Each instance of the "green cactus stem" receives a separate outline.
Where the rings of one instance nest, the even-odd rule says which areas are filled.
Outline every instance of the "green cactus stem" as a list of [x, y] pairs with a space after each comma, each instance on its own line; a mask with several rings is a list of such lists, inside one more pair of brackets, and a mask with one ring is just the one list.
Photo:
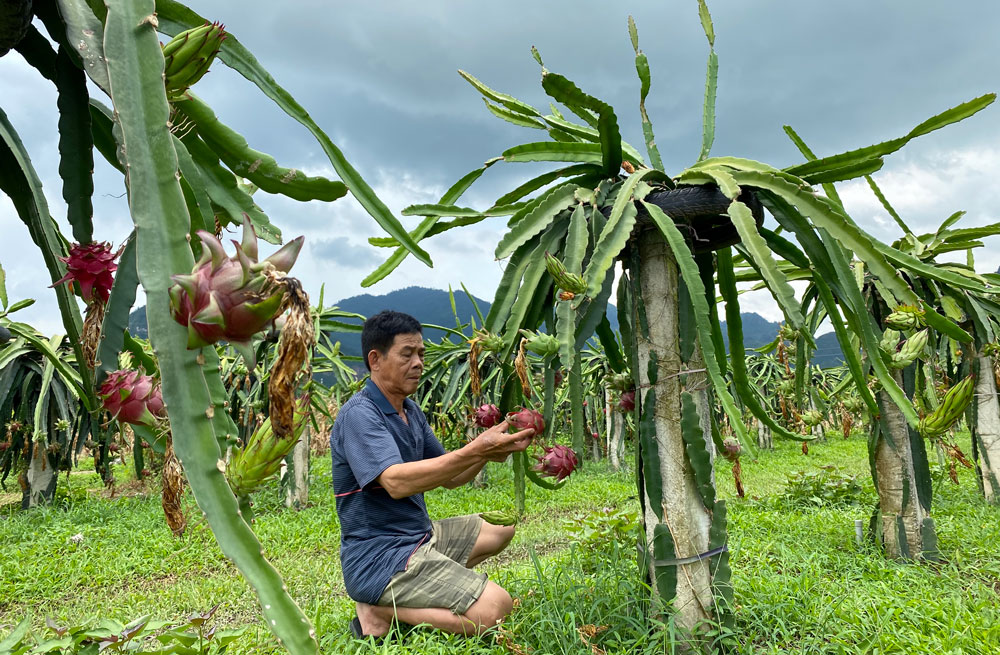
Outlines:
[[115, 109], [119, 119], [126, 161], [130, 208], [137, 232], [138, 273], [146, 294], [150, 336], [161, 367], [163, 391], [174, 437], [174, 446], [196, 498], [224, 553], [236, 563], [258, 594], [268, 626], [282, 645], [295, 655], [319, 652], [313, 629], [288, 592], [278, 572], [264, 559], [260, 544], [242, 517], [222, 470], [222, 455], [212, 421], [216, 413], [202, 367], [204, 357], [186, 348], [187, 331], [170, 317], [168, 291], [171, 274], [188, 273], [195, 262], [186, 238], [191, 224], [177, 174], [177, 159], [167, 124], [169, 112], [162, 80], [164, 63], [156, 30], [157, 21], [152, 0], [109, 1], [104, 43]]

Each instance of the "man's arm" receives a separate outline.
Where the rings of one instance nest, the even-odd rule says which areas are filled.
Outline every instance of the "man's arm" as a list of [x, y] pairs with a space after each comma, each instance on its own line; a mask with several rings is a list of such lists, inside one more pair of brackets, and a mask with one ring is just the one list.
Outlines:
[[461, 448], [438, 457], [392, 465], [385, 469], [376, 481], [396, 500], [443, 486], [458, 486], [471, 479], [489, 460], [504, 457], [508, 454], [526, 449], [534, 433], [529, 429], [510, 434], [506, 433], [507, 422], [505, 421], [483, 433], [474, 440]]
[[465, 484], [474, 478], [482, 469], [488, 460], [484, 460], [483, 462], [472, 466], [442, 485], [446, 488], [453, 489]]

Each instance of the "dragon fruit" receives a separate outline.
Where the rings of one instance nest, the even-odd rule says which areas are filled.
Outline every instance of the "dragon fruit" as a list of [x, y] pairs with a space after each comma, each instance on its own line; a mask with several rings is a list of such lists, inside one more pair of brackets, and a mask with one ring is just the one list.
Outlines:
[[112, 245], [107, 242], [92, 242], [87, 244], [72, 244], [68, 257], [59, 257], [67, 266], [67, 272], [64, 277], [52, 284], [52, 287], [65, 282], [77, 282], [80, 287], [80, 296], [89, 305], [97, 301], [103, 304], [107, 303], [117, 267], [114, 261], [122, 251], [112, 252]]
[[538, 463], [532, 468], [547, 477], [555, 477], [558, 482], [566, 478], [574, 471], [578, 464], [577, 458], [573, 450], [566, 446], [557, 444], [551, 447], [546, 447], [542, 455], [536, 456]]
[[512, 427], [519, 431], [530, 428], [534, 429], [535, 435], [540, 435], [544, 433], [545, 429], [545, 422], [542, 414], [534, 410], [523, 408], [520, 411], [508, 413], [506, 418]]
[[723, 457], [731, 461], [734, 461], [739, 458], [742, 450], [742, 446], [738, 440], [734, 438], [726, 438], [723, 442], [722, 446], [723, 446], [721, 453]]
[[141, 374], [133, 370], [118, 370], [108, 374], [99, 390], [103, 406], [115, 419], [129, 424], [154, 426], [157, 418], [166, 416], [160, 388], [151, 376]]
[[634, 389], [622, 393], [618, 405], [620, 412], [632, 412], [635, 408], [635, 393]]
[[295, 262], [303, 242], [303, 236], [292, 240], [268, 258], [258, 262], [257, 239], [250, 221], [245, 219], [242, 244], [233, 241], [236, 246], [236, 255], [231, 258], [227, 256], [222, 244], [214, 235], [204, 231], [197, 232], [203, 246], [203, 255], [190, 275], [173, 275], [174, 284], [169, 290], [171, 310], [176, 321], [188, 328], [188, 348], [193, 349], [209, 345], [223, 339], [227, 340], [252, 360], [252, 351], [249, 347], [251, 337], [273, 320], [281, 307], [285, 290], [265, 274], [271, 268], [286, 274]]
[[501, 413], [497, 406], [493, 404], [484, 404], [475, 409], [474, 416], [475, 424], [479, 427], [484, 428], [488, 428], [492, 427], [501, 421]]

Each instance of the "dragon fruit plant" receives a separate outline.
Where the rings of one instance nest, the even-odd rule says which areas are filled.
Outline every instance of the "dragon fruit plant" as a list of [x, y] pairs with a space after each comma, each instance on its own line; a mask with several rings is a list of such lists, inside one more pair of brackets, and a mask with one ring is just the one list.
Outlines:
[[[553, 167], [499, 196], [491, 207], [474, 210], [483, 216], [503, 216], [508, 226], [493, 254], [507, 263], [486, 323], [488, 330], [507, 335], [509, 350], [519, 332], [554, 324], [562, 365], [569, 369], [571, 386], [580, 378], [573, 354], [595, 333], [619, 370], [632, 369], [640, 462], [644, 527], [643, 552], [655, 562], [654, 553], [669, 552], [692, 563], [651, 567], [652, 596], [685, 638], [700, 641], [706, 625], [735, 626], [728, 553], [702, 558], [705, 549], [721, 549], [727, 541], [727, 506], [715, 493], [710, 436], [700, 427], [698, 409], [718, 401], [744, 448], [751, 444], [742, 418], [746, 410], [781, 437], [796, 439], [761, 403], [746, 368], [737, 281], [751, 276], [771, 292], [795, 331], [802, 335], [812, 308], [804, 309], [789, 281], [816, 271], [816, 306], [828, 312], [854, 382], [872, 415], [879, 409], [867, 385], [867, 366], [884, 385], [888, 400], [906, 409], [906, 422], [915, 429], [919, 418], [877, 350], [879, 329], [854, 283], [851, 256], [863, 261], [892, 306], [918, 306], [927, 324], [967, 343], [971, 336], [915, 294], [902, 275], [917, 274], [949, 279], [979, 293], [987, 289], [984, 283], [927, 266], [920, 258], [878, 241], [850, 218], [835, 197], [834, 183], [868, 176], [905, 143], [977, 113], [995, 100], [993, 93], [958, 105], [920, 124], [899, 138], [827, 157], [810, 152], [798, 135], [792, 138], [807, 159], [778, 167], [737, 156], [713, 156], [718, 68], [714, 27], [705, 0], [698, 0], [698, 13], [709, 46], [701, 145], [688, 167], [669, 172], [660, 154], [646, 105], [651, 79], [649, 61], [639, 46], [638, 29], [630, 19], [629, 32], [640, 82], [639, 113], [648, 157], [623, 140], [617, 110], [573, 81], [547, 68], [536, 49], [532, 54], [541, 67], [541, 86], [552, 102], [552, 113], [494, 89], [465, 71], [459, 74], [483, 96], [492, 114], [532, 129], [530, 140], [500, 152], [504, 163], [551, 161]], [[546, 274], [546, 252], [563, 263], [566, 272], [581, 276], [586, 290], [570, 299], [554, 276]], [[403, 213], [449, 218], [467, 215], [455, 197], [445, 203], [410, 207]], [[616, 288], [621, 344], [607, 322], [606, 311]], [[717, 332], [723, 305], [730, 339], [729, 359]], [[578, 430], [582, 397], [571, 394], [574, 430]], [[785, 232], [781, 237], [763, 225], [767, 210]], [[563, 268], [550, 261], [558, 277]], [[721, 294], [724, 304], [710, 302]]]
[[[9, 196], [45, 260], [80, 378], [80, 399], [89, 411], [99, 410], [98, 384], [117, 368], [131, 306], [140, 282], [145, 293], [149, 333], [162, 383], [176, 455], [220, 545], [258, 593], [265, 621], [286, 649], [295, 654], [319, 652], [312, 627], [264, 556], [222, 471], [217, 466], [238, 431], [227, 411], [215, 348], [187, 351], [188, 342], [204, 345], [224, 338], [239, 346], [285, 305], [302, 308], [307, 299], [295, 282], [279, 283], [295, 254], [286, 250], [261, 268], [247, 247], [231, 261], [221, 248], [192, 237], [200, 230], [212, 233], [249, 220], [261, 238], [279, 245], [283, 237], [252, 197], [250, 187], [302, 201], [332, 201], [350, 192], [401, 247], [430, 266], [430, 258], [355, 170], [323, 130], [240, 41], [180, 2], [135, 1], [104, 3], [15, 1], [0, 10], [0, 57], [12, 49], [55, 86], [58, 99], [58, 154], [65, 214], [51, 212], [30, 154], [2, 110], [0, 114], [0, 156], [5, 162], [0, 193]], [[341, 180], [308, 176], [253, 148], [190, 92], [210, 67], [224, 63], [257, 84], [264, 97], [310, 131]], [[108, 248], [94, 243], [94, 150], [123, 172], [135, 229], [116, 264]], [[285, 399], [307, 379], [300, 368], [311, 338], [308, 311], [283, 329], [279, 357], [286, 373], [271, 377]], [[147, 384], [132, 380], [117, 416], [145, 420], [156, 406], [155, 391], [150, 389], [145, 410], [131, 413]], [[269, 404], [275, 434], [292, 426], [293, 403], [286, 403], [278, 416], [274, 402]], [[68, 271], [88, 303], [86, 324], [65, 278]], [[83, 424], [96, 442], [108, 441], [96, 419]], [[193, 264], [208, 249], [204, 270]], [[71, 239], [61, 233], [60, 224], [72, 226]], [[161, 46], [160, 33], [175, 39]], [[184, 273], [173, 295], [167, 290]], [[172, 317], [175, 313], [186, 325], [182, 329]], [[110, 384], [126, 382], [117, 375]]]

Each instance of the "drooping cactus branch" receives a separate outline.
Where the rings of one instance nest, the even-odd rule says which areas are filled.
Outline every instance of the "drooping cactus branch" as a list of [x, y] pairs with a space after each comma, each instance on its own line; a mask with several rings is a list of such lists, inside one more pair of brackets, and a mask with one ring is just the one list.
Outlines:
[[263, 557], [260, 544], [242, 517], [222, 470], [222, 455], [211, 420], [216, 412], [202, 366], [203, 356], [187, 348], [188, 332], [170, 317], [168, 290], [171, 274], [188, 273], [195, 262], [187, 239], [191, 223], [177, 175], [177, 158], [167, 124], [169, 112], [162, 79], [164, 63], [155, 29], [157, 20], [152, 0], [109, 2], [104, 42], [113, 99], [121, 130], [126, 163], [130, 207], [136, 227], [140, 281], [146, 292], [150, 336], [161, 367], [163, 394], [169, 416], [176, 450], [196, 498], [224, 552], [234, 561], [258, 593], [267, 624], [291, 653], [316, 653], [319, 649], [309, 622], [286, 590], [278, 573]]

